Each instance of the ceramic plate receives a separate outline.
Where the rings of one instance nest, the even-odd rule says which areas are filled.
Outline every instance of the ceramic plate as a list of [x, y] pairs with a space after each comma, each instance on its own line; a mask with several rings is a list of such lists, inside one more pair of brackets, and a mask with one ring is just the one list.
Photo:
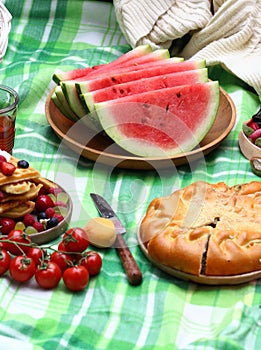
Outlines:
[[72, 201], [69, 195], [62, 187], [55, 183], [53, 183], [65, 192], [68, 196], [67, 208], [65, 208], [66, 214], [64, 215], [64, 219], [56, 226], [47, 230], [37, 233], [30, 234], [31, 241], [39, 245], [44, 244], [56, 239], [57, 238], [65, 232], [70, 222], [72, 214], [72, 207], [73, 209]]
[[248, 273], [241, 274], [230, 276], [212, 276], [200, 275], [198, 276], [183, 272], [156, 262], [149, 254], [144, 244], [141, 239], [139, 230], [137, 234], [138, 241], [142, 251], [147, 259], [155, 266], [164, 272], [170, 275], [185, 281], [189, 281], [201, 284], [212, 285], [236, 285], [249, 282], [261, 278], [261, 270], [256, 271]]
[[54, 90], [50, 92], [46, 101], [45, 110], [47, 120], [53, 130], [63, 142], [67, 146], [78, 154], [90, 160], [115, 167], [130, 169], [139, 169], [144, 170], [151, 169], [168, 168], [174, 165], [178, 166], [192, 162], [203, 157], [212, 151], [225, 139], [232, 129], [235, 123], [236, 117], [236, 113], [234, 103], [228, 94], [220, 87], [220, 103], [216, 119], [212, 127], [197, 149], [190, 152], [184, 153], [171, 158], [153, 158], [155, 157], [145, 158], [135, 156], [125, 151], [114, 143], [111, 139], [102, 133], [94, 136], [91, 136], [88, 128], [81, 125], [78, 129], [76, 124], [64, 116], [55, 105], [51, 98]]

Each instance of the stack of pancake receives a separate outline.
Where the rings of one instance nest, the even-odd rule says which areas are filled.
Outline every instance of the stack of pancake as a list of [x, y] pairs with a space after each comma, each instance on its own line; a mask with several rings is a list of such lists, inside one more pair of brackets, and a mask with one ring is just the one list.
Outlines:
[[35, 202], [33, 201], [38, 195], [40, 190], [43, 186], [48, 187], [54, 184], [45, 179], [41, 177], [40, 173], [29, 165], [27, 168], [22, 168], [17, 165], [19, 160], [12, 156], [10, 156], [9, 162], [15, 165], [16, 168], [13, 174], [8, 176], [4, 175], [0, 170], [0, 217], [8, 217], [16, 219], [22, 217], [27, 214], [32, 212], [35, 206]]

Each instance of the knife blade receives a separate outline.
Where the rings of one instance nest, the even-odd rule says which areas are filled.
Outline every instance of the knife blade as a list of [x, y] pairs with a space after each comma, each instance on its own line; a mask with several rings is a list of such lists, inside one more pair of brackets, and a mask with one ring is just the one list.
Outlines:
[[114, 246], [117, 251], [119, 255], [128, 279], [129, 283], [133, 285], [139, 285], [142, 281], [142, 274], [137, 264], [122, 235], [126, 233], [126, 229], [112, 208], [106, 200], [101, 196], [95, 193], [89, 193], [101, 217], [107, 218], [113, 222], [116, 230], [117, 235]]

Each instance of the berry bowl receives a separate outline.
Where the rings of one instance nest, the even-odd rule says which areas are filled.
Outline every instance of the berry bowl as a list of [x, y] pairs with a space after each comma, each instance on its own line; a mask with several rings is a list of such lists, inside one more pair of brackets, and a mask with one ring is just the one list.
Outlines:
[[246, 158], [250, 160], [250, 159], [254, 157], [261, 158], [261, 148], [253, 143], [246, 135], [243, 130], [241, 130], [238, 137], [239, 146], [242, 153]]
[[260, 108], [257, 113], [253, 115], [250, 119], [244, 122], [242, 128], [241, 132], [239, 134], [238, 140], [240, 149], [242, 153], [246, 158], [250, 160], [253, 158], [261, 158], [261, 108]]
[[[32, 242], [38, 245], [44, 244], [56, 239], [65, 232], [69, 224], [71, 219], [73, 206], [71, 198], [67, 192], [63, 188], [57, 184], [56, 185], [59, 193], [56, 197], [62, 196], [66, 199], [62, 205], [62, 201], [60, 201], [60, 205], [55, 206], [54, 209], [55, 211], [60, 213], [61, 219], [55, 226], [48, 228], [48, 225], [44, 231], [34, 233], [28, 233], [30, 237]], [[54, 198], [54, 202], [55, 200], [57, 198]], [[52, 196], [55, 197], [55, 195]]]

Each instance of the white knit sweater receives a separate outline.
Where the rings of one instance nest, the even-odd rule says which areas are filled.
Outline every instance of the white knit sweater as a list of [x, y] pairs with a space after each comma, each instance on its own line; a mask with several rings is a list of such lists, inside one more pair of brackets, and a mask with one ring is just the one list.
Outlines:
[[211, 1], [206, 0], [114, 0], [115, 11], [119, 25], [127, 40], [132, 47], [148, 43], [154, 48], [170, 48], [173, 55], [178, 54], [186, 59], [206, 59], [207, 65], [221, 64], [255, 89], [261, 100], [261, 0], [213, 0], [211, 6]]

